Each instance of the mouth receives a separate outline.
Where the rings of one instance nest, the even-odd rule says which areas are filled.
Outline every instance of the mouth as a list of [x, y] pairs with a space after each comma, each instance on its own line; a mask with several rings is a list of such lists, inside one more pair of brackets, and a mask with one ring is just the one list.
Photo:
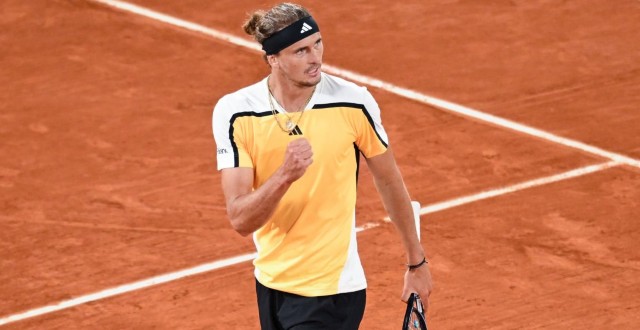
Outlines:
[[320, 65], [318, 65], [306, 71], [306, 73], [312, 76], [317, 76], [320, 72]]

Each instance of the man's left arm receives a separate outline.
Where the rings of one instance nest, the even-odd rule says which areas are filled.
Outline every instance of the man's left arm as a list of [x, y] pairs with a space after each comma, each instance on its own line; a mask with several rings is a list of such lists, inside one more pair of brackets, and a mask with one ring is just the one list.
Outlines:
[[[426, 256], [419, 240], [415, 226], [414, 218], [409, 195], [390, 147], [383, 153], [367, 159], [367, 164], [373, 175], [376, 187], [382, 199], [384, 206], [401, 237], [407, 257], [407, 263], [413, 265], [419, 264]], [[432, 279], [427, 263], [415, 269], [405, 271], [404, 286], [401, 299], [406, 302], [412, 292], [418, 293], [428, 309], [428, 298], [432, 290]]]

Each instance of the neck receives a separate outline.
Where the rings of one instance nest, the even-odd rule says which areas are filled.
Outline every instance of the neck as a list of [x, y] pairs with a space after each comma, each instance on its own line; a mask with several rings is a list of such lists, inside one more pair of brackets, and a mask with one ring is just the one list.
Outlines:
[[303, 86], [292, 81], [286, 78], [281, 77], [275, 74], [271, 74], [268, 80], [270, 90], [273, 96], [282, 107], [288, 112], [295, 112], [302, 111], [307, 104], [315, 90], [315, 86]]

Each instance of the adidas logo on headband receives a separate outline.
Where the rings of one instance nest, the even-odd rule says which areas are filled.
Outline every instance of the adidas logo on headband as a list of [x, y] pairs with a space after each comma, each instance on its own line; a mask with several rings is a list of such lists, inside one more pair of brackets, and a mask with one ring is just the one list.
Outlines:
[[312, 26], [309, 25], [305, 22], [302, 27], [301, 31], [300, 32], [301, 34], [313, 29]]
[[320, 31], [319, 27], [315, 21], [311, 16], [308, 16], [300, 19], [262, 41], [262, 48], [265, 52], [266, 55], [271, 55], [276, 54], [282, 50], [295, 43], [310, 36], [311, 35]]

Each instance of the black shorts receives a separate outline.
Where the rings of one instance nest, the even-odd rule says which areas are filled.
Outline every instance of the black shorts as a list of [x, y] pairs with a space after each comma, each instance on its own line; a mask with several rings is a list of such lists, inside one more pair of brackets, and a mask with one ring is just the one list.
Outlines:
[[354, 330], [358, 328], [363, 316], [366, 302], [366, 290], [319, 297], [306, 297], [279, 291], [264, 286], [256, 280], [256, 289], [261, 329], [266, 330], [322, 330], [326, 329], [337, 330]]

